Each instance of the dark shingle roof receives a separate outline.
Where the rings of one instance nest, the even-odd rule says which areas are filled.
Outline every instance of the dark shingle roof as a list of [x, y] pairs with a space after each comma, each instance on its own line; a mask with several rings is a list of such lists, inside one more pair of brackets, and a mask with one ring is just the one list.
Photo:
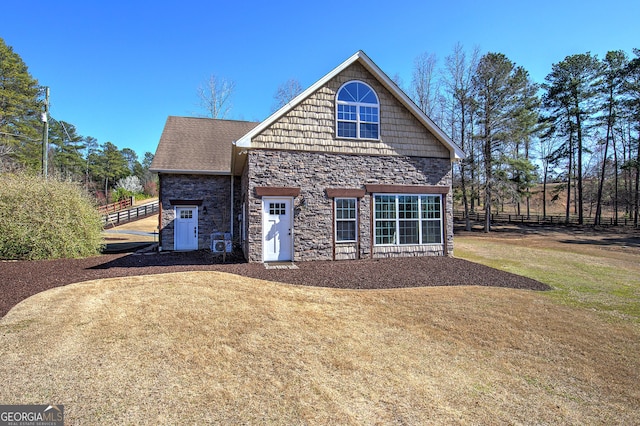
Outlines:
[[232, 143], [259, 124], [254, 122], [199, 118], [169, 116], [167, 120], [162, 134], [150, 170], [158, 172], [225, 173], [229, 173], [231, 165]]

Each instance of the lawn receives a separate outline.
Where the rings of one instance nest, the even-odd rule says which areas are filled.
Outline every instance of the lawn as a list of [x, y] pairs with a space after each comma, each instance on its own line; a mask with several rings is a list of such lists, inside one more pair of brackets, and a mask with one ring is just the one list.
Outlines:
[[495, 233], [462, 232], [456, 238], [456, 256], [492, 267], [532, 278], [550, 285], [555, 290], [546, 294], [552, 299], [566, 305], [585, 308], [603, 315], [611, 320], [617, 318], [640, 325], [640, 233], [631, 231], [617, 232], [613, 230], [593, 231], [589, 229], [503, 226]]
[[22, 302], [0, 320], [0, 402], [7, 404], [42, 403], [64, 404], [67, 424], [230, 424], [640, 424], [640, 324], [638, 320], [638, 253], [586, 244], [573, 247], [557, 238], [545, 241], [468, 233], [456, 238], [456, 255], [543, 280], [556, 288], [549, 293], [473, 286], [360, 291], [302, 287], [255, 280], [217, 272], [196, 272], [92, 281], [52, 289]]

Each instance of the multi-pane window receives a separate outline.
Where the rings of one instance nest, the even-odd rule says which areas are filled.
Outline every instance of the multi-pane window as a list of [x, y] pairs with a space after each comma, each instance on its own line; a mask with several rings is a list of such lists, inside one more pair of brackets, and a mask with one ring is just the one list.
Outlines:
[[362, 82], [356, 81], [351, 81], [342, 86], [337, 95], [337, 137], [371, 139], [379, 139], [379, 102], [377, 96], [371, 87]]
[[396, 197], [394, 196], [380, 195], [375, 197], [375, 226], [376, 244], [396, 244], [395, 238], [397, 234], [397, 220]]
[[441, 220], [441, 203], [440, 196], [422, 196], [421, 203], [422, 240], [423, 244], [442, 243]]
[[442, 228], [441, 195], [374, 195], [375, 245], [382, 245], [442, 244]]
[[420, 225], [419, 221], [418, 196], [398, 196], [397, 199], [398, 203], [399, 229], [399, 244], [420, 244], [419, 225]]
[[269, 203], [269, 214], [272, 215], [286, 215], [286, 203]]
[[180, 218], [183, 219], [192, 219], [193, 217], [193, 210], [181, 210], [180, 213]]
[[336, 240], [338, 242], [353, 242], [357, 240], [357, 215], [356, 198], [335, 198], [335, 218]]

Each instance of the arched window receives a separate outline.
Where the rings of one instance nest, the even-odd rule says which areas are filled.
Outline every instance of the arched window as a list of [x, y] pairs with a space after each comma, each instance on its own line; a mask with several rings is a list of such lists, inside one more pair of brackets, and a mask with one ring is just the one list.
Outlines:
[[337, 136], [345, 138], [379, 139], [379, 103], [377, 95], [371, 87], [364, 83], [359, 81], [351, 81], [344, 84], [339, 90], [337, 96], [337, 109], [336, 113], [337, 123]]

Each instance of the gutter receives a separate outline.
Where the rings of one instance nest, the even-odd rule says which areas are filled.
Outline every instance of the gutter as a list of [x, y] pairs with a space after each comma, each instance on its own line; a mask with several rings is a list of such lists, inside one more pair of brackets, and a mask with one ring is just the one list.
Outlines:
[[156, 173], [161, 174], [159, 173], [170, 174], [184, 174], [205, 175], [229, 175], [233, 173], [229, 171], [219, 171], [199, 170], [177, 169], [149, 169], [150, 172]]

